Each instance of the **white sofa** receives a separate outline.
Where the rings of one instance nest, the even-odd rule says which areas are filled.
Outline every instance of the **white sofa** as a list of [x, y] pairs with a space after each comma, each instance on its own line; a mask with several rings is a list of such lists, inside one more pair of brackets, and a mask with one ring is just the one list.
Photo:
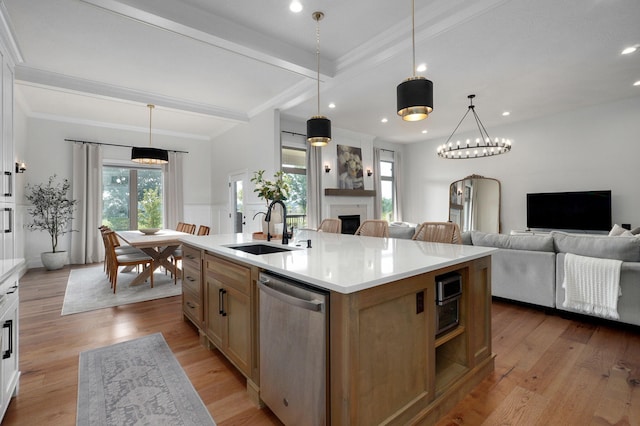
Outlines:
[[563, 306], [565, 291], [562, 285], [564, 278], [564, 261], [567, 253], [597, 258], [618, 259], [622, 261], [620, 280], [621, 296], [618, 301], [619, 322], [636, 325], [640, 325], [640, 236], [626, 236], [580, 235], [554, 231], [547, 235], [518, 235], [488, 234], [476, 231], [463, 234], [463, 243], [498, 248], [492, 259], [492, 292], [494, 296], [560, 310], [578, 312]]

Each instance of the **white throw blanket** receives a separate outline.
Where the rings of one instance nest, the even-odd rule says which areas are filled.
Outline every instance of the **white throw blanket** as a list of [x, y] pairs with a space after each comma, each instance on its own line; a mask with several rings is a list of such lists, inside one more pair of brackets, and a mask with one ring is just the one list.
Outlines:
[[565, 257], [564, 265], [565, 273], [562, 285], [565, 290], [565, 300], [562, 306], [575, 310], [611, 319], [619, 319], [617, 308], [618, 299], [621, 294], [620, 285], [620, 273], [622, 261], [618, 260], [587, 257], [568, 253]]

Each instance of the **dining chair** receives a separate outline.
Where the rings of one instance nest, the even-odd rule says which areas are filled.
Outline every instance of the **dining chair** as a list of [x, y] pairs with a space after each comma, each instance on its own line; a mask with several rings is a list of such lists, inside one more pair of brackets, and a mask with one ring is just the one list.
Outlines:
[[[109, 272], [108, 274], [114, 294], [116, 293], [118, 272], [120, 266], [148, 266], [153, 272], [153, 258], [145, 253], [141, 250], [137, 253], [117, 254], [116, 251], [117, 235], [112, 231], [106, 231], [105, 234], [106, 255], [108, 259], [108, 266]], [[150, 285], [152, 289], [154, 285], [154, 280], [153, 273], [150, 274]]]
[[194, 224], [185, 223], [183, 226], [183, 229], [180, 231], [194, 235], [196, 231], [196, 225]]
[[127, 244], [122, 245], [117, 235], [112, 231], [110, 227], [103, 225], [99, 227], [103, 241], [105, 251], [104, 271], [108, 274], [108, 257], [106, 256], [108, 248], [107, 243], [105, 239], [107, 231], [113, 233], [112, 239], [115, 251], [117, 255], [130, 254], [137, 254], [142, 253], [140, 249], [133, 247]]
[[424, 222], [418, 226], [412, 240], [447, 243], [454, 244], [462, 244], [461, 236], [458, 224], [451, 222]]
[[319, 227], [318, 226], [318, 231], [330, 233], [341, 233], [342, 223], [341, 219], [337, 218], [326, 218], [322, 220], [322, 221]]
[[389, 237], [388, 226], [388, 222], [385, 220], [377, 220], [372, 219], [368, 220], [364, 220], [361, 224], [356, 231], [354, 235], [366, 236], [381, 237]]
[[209, 235], [210, 233], [210, 227], [202, 225], [200, 225], [198, 229], [197, 235], [201, 236], [204, 235]]
[[[177, 269], [179, 261], [182, 261], [183, 255], [182, 248], [180, 247], [173, 252], [172, 256], [171, 254], [170, 260], [173, 265]], [[202, 225], [198, 226], [198, 231], [196, 235], [200, 236], [209, 235], [210, 231], [210, 227]], [[196, 225], [184, 224], [183, 231], [181, 232], [188, 232], [194, 234]], [[174, 279], [174, 285], [177, 285], [177, 274], [171, 273]], [[193, 227], [193, 229], [190, 228]]]

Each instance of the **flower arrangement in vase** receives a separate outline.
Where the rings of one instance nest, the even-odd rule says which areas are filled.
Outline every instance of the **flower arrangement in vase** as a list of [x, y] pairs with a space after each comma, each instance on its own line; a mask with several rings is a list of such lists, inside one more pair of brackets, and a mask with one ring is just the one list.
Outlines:
[[[282, 171], [277, 171], [274, 175], [274, 180], [268, 180], [264, 178], [265, 170], [257, 170], [250, 180], [256, 186], [254, 190], [260, 198], [265, 200], [267, 208], [271, 202], [276, 200], [285, 201], [289, 195], [291, 178]], [[268, 223], [263, 220], [262, 227], [264, 236], [272, 231], [267, 227], [271, 226], [276, 229], [275, 225], [283, 223], [282, 215], [279, 208], [273, 210], [271, 217], [271, 221]], [[271, 234], [278, 234], [278, 232], [274, 232]], [[267, 212], [259, 212], [266, 214]]]

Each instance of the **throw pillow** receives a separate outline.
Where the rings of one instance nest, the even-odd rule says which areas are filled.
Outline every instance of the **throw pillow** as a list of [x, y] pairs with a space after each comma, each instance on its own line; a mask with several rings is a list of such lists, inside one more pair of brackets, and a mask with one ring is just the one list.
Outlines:
[[507, 249], [550, 252], [554, 252], [554, 243], [553, 238], [549, 235], [511, 235], [490, 233], [486, 233], [479, 231], [471, 231], [471, 239], [474, 245]]
[[624, 262], [640, 262], [640, 238], [619, 237], [614, 238], [604, 235], [581, 235], [564, 233], [564, 232], [553, 231], [552, 233], [557, 253], [571, 253], [583, 256], [621, 260]]
[[632, 229], [630, 232], [634, 235], [639, 235], [640, 233], [640, 227], [635, 227], [637, 228]]
[[618, 236], [624, 233], [627, 230], [616, 224], [615, 223], [613, 227], [611, 230], [608, 235], [609, 236]]

